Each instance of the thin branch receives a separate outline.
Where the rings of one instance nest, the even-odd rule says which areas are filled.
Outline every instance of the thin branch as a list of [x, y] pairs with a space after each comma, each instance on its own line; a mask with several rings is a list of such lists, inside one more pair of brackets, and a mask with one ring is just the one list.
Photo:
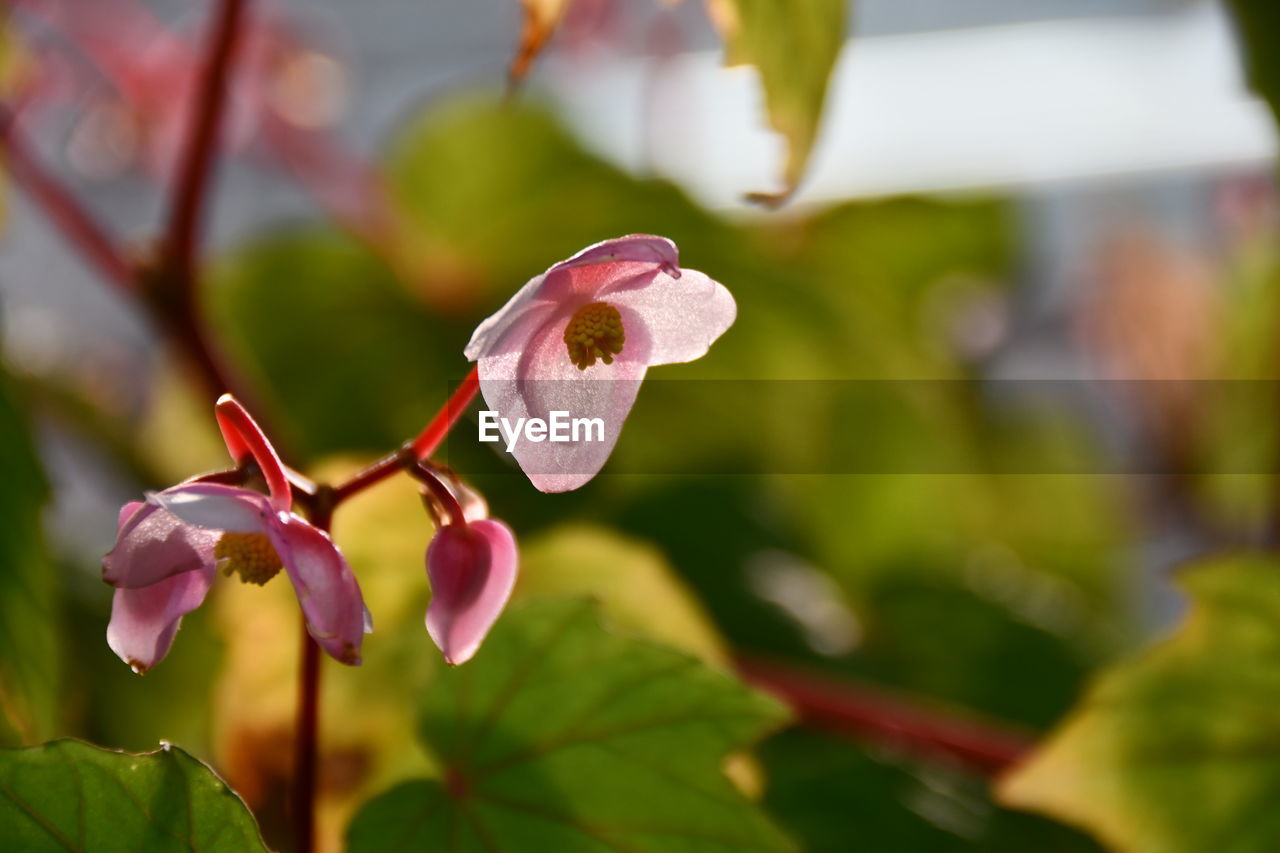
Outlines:
[[211, 29], [205, 63], [200, 78], [200, 85], [175, 185], [167, 234], [168, 261], [182, 279], [181, 285], [189, 289], [194, 286], [194, 269], [200, 222], [214, 165], [227, 98], [228, 82], [246, 0], [221, 0], [215, 22]]
[[889, 743], [926, 756], [946, 756], [992, 776], [1027, 755], [1034, 742], [1029, 735], [1017, 729], [974, 718], [958, 716], [922, 706], [905, 697], [843, 679], [835, 679], [779, 662], [751, 657], [739, 657], [738, 670], [745, 680], [790, 705], [802, 721], [815, 727], [877, 743]]
[[414, 466], [418, 461], [427, 459], [437, 448], [475, 397], [479, 389], [478, 369], [474, 366], [442, 407], [417, 437], [397, 451], [383, 457], [334, 488], [333, 497], [335, 506], [396, 473]]
[[321, 664], [320, 647], [309, 633], [305, 614], [302, 618], [298, 701], [296, 710], [292, 813], [295, 853], [310, 853], [314, 850], [315, 820], [315, 803], [318, 757], [318, 713]]
[[446, 402], [444, 406], [410, 445], [419, 460], [428, 458], [437, 448], [473, 400], [479, 389], [478, 367], [473, 366], [462, 382]]
[[16, 127], [16, 117], [8, 107], [0, 106], [0, 141], [5, 151], [7, 163], [16, 183], [41, 207], [50, 219], [99, 273], [122, 292], [131, 292], [137, 289], [137, 276], [125, 252], [119, 247], [69, 190], [60, 184], [40, 163]]

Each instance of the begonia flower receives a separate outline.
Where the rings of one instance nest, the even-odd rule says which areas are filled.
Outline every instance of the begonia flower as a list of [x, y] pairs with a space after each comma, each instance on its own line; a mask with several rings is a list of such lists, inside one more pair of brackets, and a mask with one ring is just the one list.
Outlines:
[[549, 421], [553, 412], [566, 412], [570, 418], [602, 419], [603, 441], [587, 429], [575, 441], [516, 440], [510, 452], [536, 488], [546, 492], [572, 491], [592, 479], [608, 458], [649, 366], [694, 360], [702, 356], [736, 318], [736, 304], [726, 288], [699, 271], [679, 268], [677, 248], [671, 240], [654, 235], [632, 235], [595, 244], [529, 281], [499, 311], [480, 324], [464, 351], [468, 360], [477, 361], [481, 392], [488, 406], [511, 425], [521, 418]]
[[242, 465], [253, 460], [266, 483], [268, 493], [196, 479], [148, 495], [146, 501], [125, 503], [120, 512], [115, 546], [103, 559], [103, 580], [116, 587], [107, 637], [111, 650], [141, 674], [166, 656], [183, 617], [202, 603], [219, 569], [226, 575], [238, 574], [243, 582], [263, 585], [283, 568], [290, 578], [303, 611], [310, 634], [327, 653], [344, 664], [359, 664], [362, 635], [370, 630], [369, 617], [353, 572], [328, 534], [292, 512], [292, 492], [282, 462], [263, 433], [238, 402], [226, 394], [216, 403], [218, 422], [230, 454]]

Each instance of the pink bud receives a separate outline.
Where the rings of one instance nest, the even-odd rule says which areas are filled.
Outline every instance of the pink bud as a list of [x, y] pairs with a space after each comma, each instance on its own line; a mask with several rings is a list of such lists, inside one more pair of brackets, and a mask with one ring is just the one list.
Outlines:
[[440, 528], [427, 550], [426, 562], [433, 595], [426, 616], [427, 631], [450, 665], [462, 664], [472, 657], [510, 598], [517, 575], [518, 559], [514, 535], [508, 526], [498, 520], [484, 519], [463, 524], [452, 524]]

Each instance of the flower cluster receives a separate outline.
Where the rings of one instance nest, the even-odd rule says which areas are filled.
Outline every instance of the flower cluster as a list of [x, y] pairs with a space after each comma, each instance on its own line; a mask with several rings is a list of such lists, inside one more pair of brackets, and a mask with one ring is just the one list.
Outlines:
[[[593, 245], [529, 281], [506, 305], [477, 328], [464, 354], [478, 365], [480, 391], [491, 407], [507, 418], [548, 418], [555, 409], [604, 420], [605, 440], [561, 444], [526, 442], [512, 452], [535, 487], [553, 493], [583, 486], [603, 467], [649, 366], [697, 359], [734, 322], [737, 308], [726, 288], [698, 271], [679, 268], [675, 243], [653, 235], [633, 235]], [[121, 508], [115, 545], [103, 560], [103, 578], [116, 588], [107, 638], [112, 649], [138, 672], [146, 672], [167, 654], [183, 616], [202, 604], [218, 572], [263, 585], [283, 569], [294, 587], [311, 636], [330, 656], [346, 664], [360, 663], [362, 636], [372, 628], [355, 576], [327, 532], [294, 512], [295, 490], [288, 471], [262, 430], [236, 400], [225, 394], [216, 405], [217, 422], [237, 469], [184, 482]], [[464, 663], [474, 655], [511, 596], [517, 578], [518, 556], [514, 534], [505, 523], [488, 517], [487, 504], [456, 477], [417, 459], [410, 470], [421, 482], [437, 528], [425, 555], [433, 597], [426, 615], [427, 631], [450, 665]]]
[[358, 585], [344, 557], [327, 534], [293, 512], [293, 491], [279, 457], [256, 423], [236, 400], [226, 394], [217, 402], [216, 415], [228, 450], [244, 472], [251, 469], [265, 482], [266, 493], [242, 486], [229, 486], [200, 477], [147, 496], [146, 502], [129, 502], [120, 512], [115, 548], [103, 558], [104, 580], [116, 587], [107, 638], [112, 649], [138, 672], [145, 672], [167, 654], [182, 617], [202, 603], [219, 569], [226, 575], [237, 574], [245, 581], [263, 585], [283, 567], [292, 582], [312, 636], [335, 660], [358, 665], [362, 636], [372, 628]]

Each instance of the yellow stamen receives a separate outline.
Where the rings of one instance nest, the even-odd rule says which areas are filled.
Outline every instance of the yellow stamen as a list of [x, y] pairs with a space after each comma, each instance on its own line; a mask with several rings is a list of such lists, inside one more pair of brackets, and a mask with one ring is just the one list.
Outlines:
[[602, 302], [596, 302], [584, 306], [576, 311], [565, 328], [564, 339], [570, 359], [581, 371], [594, 364], [599, 357], [606, 365], [612, 363], [614, 355], [622, 351], [625, 340], [625, 334], [620, 313], [615, 307]]
[[239, 574], [242, 582], [263, 585], [278, 573], [282, 567], [282, 563], [266, 534], [225, 532], [214, 546], [214, 556], [219, 562], [224, 574], [229, 577], [233, 572]]

